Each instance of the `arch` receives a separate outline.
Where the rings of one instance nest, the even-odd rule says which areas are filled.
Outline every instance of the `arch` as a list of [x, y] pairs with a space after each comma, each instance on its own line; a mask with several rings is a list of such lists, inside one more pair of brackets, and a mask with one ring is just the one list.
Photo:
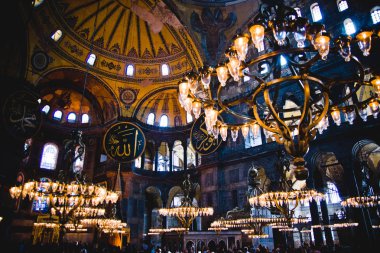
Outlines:
[[343, 12], [343, 11], [348, 9], [348, 4], [346, 0], [337, 0], [337, 5], [339, 12]]
[[227, 247], [226, 243], [222, 238], [218, 243], [219, 252], [220, 251], [224, 251], [222, 250], [223, 248], [225, 252], [226, 250], [227, 252]]
[[375, 6], [375, 7], [371, 9], [371, 12], [370, 10], [371, 17], [373, 24], [376, 24], [380, 22], [380, 6]]
[[179, 171], [184, 169], [184, 149], [180, 140], [177, 140], [174, 142], [172, 156], [173, 166], [173, 171]]
[[61, 30], [58, 30], [53, 33], [55, 34], [52, 34], [51, 39], [55, 41], [56, 43], [61, 38], [63, 34]]
[[216, 252], [217, 248], [217, 246], [214, 240], [210, 240], [207, 245], [207, 246], [211, 253], [212, 252]]
[[149, 125], [154, 125], [155, 121], [155, 115], [152, 111], [151, 113], [148, 114], [150, 115], [148, 115], [146, 123]]
[[96, 59], [96, 55], [94, 53], [90, 53], [92, 54], [89, 54], [86, 60], [87, 64], [93, 66], [94, 66]]
[[82, 123], [84, 124], [89, 123], [89, 115], [87, 113], [83, 113], [85, 114], [82, 114], [81, 120], [81, 124]]
[[59, 151], [59, 149], [57, 145], [53, 143], [49, 142], [44, 145], [41, 157], [40, 166], [40, 168], [45, 169], [51, 170], [55, 170], [56, 168]]
[[345, 31], [347, 35], [351, 35], [355, 33], [356, 31], [356, 30], [355, 26], [353, 22], [350, 18], [346, 18], [348, 19], [345, 19], [343, 23], [344, 25]]
[[145, 198], [144, 219], [144, 233], [148, 232], [149, 228], [155, 228], [162, 227], [162, 217], [158, 214], [158, 209], [163, 207], [163, 202], [161, 196], [161, 190], [155, 186], [148, 186], [145, 190]]
[[173, 201], [175, 196], [178, 195], [183, 195], [183, 191], [181, 187], [179, 186], [175, 186], [173, 187], [169, 190], [167, 202], [166, 207], [170, 207]]
[[170, 72], [170, 69], [168, 64], [162, 64], [161, 67], [161, 75], [164, 76], [168, 76]]
[[188, 253], [196, 253], [194, 247], [195, 243], [191, 240], [189, 240], [188, 242], [187, 240], [186, 246], [185, 246]]
[[50, 110], [50, 106], [49, 105], [45, 105], [42, 109], [42, 113], [43, 112], [46, 114], [48, 114]]
[[313, 21], [316, 22], [322, 20], [322, 14], [318, 3], [316, 2], [310, 5], [310, 9], [312, 16]]
[[54, 119], [58, 121], [60, 121], [61, 120], [63, 115], [62, 111], [58, 110], [56, 110], [53, 115], [53, 119]]
[[75, 123], [76, 122], [76, 118], [77, 116], [74, 112], [70, 112], [67, 117], [67, 121], [70, 123]]
[[126, 75], [129, 76], [134, 76], [134, 66], [132, 64], [128, 64], [130, 65], [127, 65], [126, 71]]
[[198, 240], [197, 245], [196, 251], [197, 250], [196, 252], [204, 252], [205, 244], [206, 243], [202, 240]]
[[159, 124], [160, 127], [168, 127], [169, 123], [169, 119], [167, 115], [165, 115], [165, 114], [161, 116]]
[[[40, 95], [44, 95], [44, 93], [49, 92], [53, 89], [72, 89], [79, 93], [83, 94], [89, 100], [93, 106], [97, 116], [102, 123], [107, 123], [120, 117], [120, 107], [119, 100], [107, 83], [101, 80], [101, 79], [90, 73], [86, 73], [82, 70], [71, 68], [56, 68], [43, 73], [36, 82], [36, 87], [39, 91]], [[86, 74], [87, 76], [87, 82], [85, 91], [83, 92], [83, 79]], [[94, 122], [94, 118], [92, 116], [90, 121]], [[97, 94], [103, 94], [100, 96]]]

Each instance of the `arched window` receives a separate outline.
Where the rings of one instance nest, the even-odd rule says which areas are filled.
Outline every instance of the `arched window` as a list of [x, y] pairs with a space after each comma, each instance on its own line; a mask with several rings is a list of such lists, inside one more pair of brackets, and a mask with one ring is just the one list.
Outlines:
[[81, 123], [86, 124], [84, 123], [89, 123], [89, 115], [87, 114], [82, 114], [82, 116]]
[[57, 160], [59, 151], [58, 146], [52, 143], [46, 143], [43, 148], [42, 156], [41, 159], [40, 168], [52, 170], [55, 170], [56, 168]]
[[347, 35], [355, 34], [356, 30], [355, 26], [353, 22], [350, 18], [346, 18], [348, 19], [345, 19], [343, 25], [344, 23], [344, 27]]
[[62, 111], [58, 110], [56, 111], [55, 111], [53, 115], [53, 119], [60, 121], [62, 119], [62, 115], [63, 115]]
[[166, 64], [162, 64], [161, 68], [161, 72], [162, 76], [166, 76], [169, 75], [169, 66]]
[[341, 12], [347, 9], [348, 9], [348, 4], [346, 0], [337, 0], [337, 4], [339, 12]]
[[372, 8], [370, 14], [371, 12], [371, 17], [374, 25], [375, 24], [376, 24], [380, 22], [380, 6], [374, 6], [376, 7]]
[[184, 166], [183, 162], [184, 156], [184, 149], [182, 145], [181, 141], [177, 140], [174, 142], [173, 149], [173, 171], [176, 171], [183, 170], [183, 166]]
[[326, 191], [327, 199], [327, 203], [332, 203], [330, 204], [339, 203], [342, 201], [339, 195], [338, 189], [337, 188], [334, 183], [328, 181], [327, 184]]
[[[78, 157], [75, 161], [74, 163], [73, 170], [74, 173], [78, 173], [82, 171], [84, 167], [85, 150], [85, 148], [84, 148], [82, 156]], [[78, 152], [79, 146], [77, 146], [75, 152], [75, 156], [76, 158], [79, 154]]]
[[141, 156], [135, 159], [135, 168], [139, 168], [140, 170], [141, 166], [141, 162], [142, 162]]
[[43, 111], [45, 114], [49, 114], [48, 113], [50, 110], [50, 106], [49, 105], [45, 105], [42, 109], [42, 113]]
[[169, 122], [168, 116], [164, 115], [162, 115], [160, 119], [160, 121], [159, 126], [162, 127], [167, 127]]
[[94, 64], [96, 59], [96, 55], [92, 53], [88, 56], [87, 60], [87, 64], [91, 65], [92, 67]]
[[155, 119], [155, 114], [153, 113], [149, 113], [147, 120], [146, 124], [147, 123], [149, 125], [154, 125]]
[[316, 22], [321, 20], [322, 18], [322, 14], [319, 6], [318, 3], [313, 3], [310, 7], [311, 12], [313, 21]]
[[186, 116], [187, 122], [188, 123], [194, 122], [193, 121], [193, 115], [192, 117], [191, 113], [187, 112], [187, 118]]
[[132, 65], [128, 65], [126, 71], [126, 75], [129, 76], [133, 76], [134, 74], [134, 66]]
[[73, 112], [72, 112], [68, 114], [67, 121], [70, 123], [75, 123], [76, 119], [76, 114]]
[[176, 128], [178, 126], [182, 126], [182, 121], [180, 116], [175, 116], [174, 121]]
[[56, 43], [62, 36], [62, 31], [60, 30], [58, 30], [51, 36], [51, 40], [52, 38]]

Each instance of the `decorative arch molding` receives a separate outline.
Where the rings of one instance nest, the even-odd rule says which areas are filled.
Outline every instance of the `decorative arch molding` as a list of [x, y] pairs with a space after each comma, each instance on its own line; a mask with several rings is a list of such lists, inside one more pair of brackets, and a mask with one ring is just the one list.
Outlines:
[[153, 199], [156, 203], [157, 208], [161, 208], [163, 207], [163, 203], [161, 195], [161, 190], [158, 188], [154, 186], [148, 186], [145, 190], [145, 194], [147, 195], [151, 195]]
[[[86, 72], [80, 69], [72, 68], [56, 68], [48, 71], [43, 74], [37, 81], [35, 85], [37, 90], [41, 91], [46, 88], [50, 88], [55, 89], [57, 85], [63, 88], [69, 88], [81, 93], [83, 92], [83, 88], [84, 80], [87, 74], [87, 82], [85, 92], [85, 96], [89, 98], [94, 104], [95, 109], [102, 112], [101, 119], [103, 123], [110, 122], [120, 117], [120, 105], [119, 101], [117, 97], [109, 86], [103, 80], [96, 76], [91, 73]], [[113, 102], [114, 109], [107, 114], [110, 116], [105, 115], [104, 109], [106, 109], [105, 105]], [[106, 95], [102, 97], [95, 95], [102, 92]], [[54, 87], [51, 85], [54, 84]], [[105, 99], [108, 98], [108, 101]]]
[[372, 140], [368, 139], [363, 139], [354, 144], [353, 148], [352, 149], [352, 154], [355, 159], [357, 159], [357, 161], [361, 163], [365, 163], [367, 165], [374, 177], [374, 178], [371, 179], [374, 180], [378, 181], [380, 177], [380, 146]]

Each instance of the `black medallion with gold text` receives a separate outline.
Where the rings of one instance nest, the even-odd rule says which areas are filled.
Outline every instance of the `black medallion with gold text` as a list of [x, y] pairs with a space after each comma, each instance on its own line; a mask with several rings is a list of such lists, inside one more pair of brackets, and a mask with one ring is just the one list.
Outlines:
[[108, 129], [103, 139], [103, 147], [108, 156], [113, 159], [121, 163], [128, 162], [132, 161], [139, 157], [144, 151], [146, 142], [144, 134], [140, 128], [136, 125], [132, 123], [128, 122], [121, 122], [113, 125]]
[[222, 140], [219, 134], [218, 138], [214, 138], [214, 136], [208, 134], [205, 123], [205, 115], [201, 114], [199, 118], [194, 122], [192, 127], [190, 137], [191, 143], [196, 152], [202, 155], [206, 155], [215, 152], [219, 147], [222, 141]]
[[3, 121], [6, 128], [14, 137], [24, 140], [34, 136], [39, 130], [41, 126], [42, 120], [41, 110], [40, 105], [38, 102], [38, 97], [29, 91], [19, 90], [9, 96], [6, 100], [3, 106]]

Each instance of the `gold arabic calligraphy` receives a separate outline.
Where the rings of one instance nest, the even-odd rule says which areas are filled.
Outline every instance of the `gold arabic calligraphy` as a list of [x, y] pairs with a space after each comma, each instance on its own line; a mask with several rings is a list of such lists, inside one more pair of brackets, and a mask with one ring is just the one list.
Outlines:
[[195, 139], [196, 143], [195, 147], [198, 152], [208, 152], [210, 148], [219, 146], [218, 145], [218, 139], [214, 138], [213, 136], [208, 134], [207, 130], [206, 130], [204, 121], [200, 124], [199, 129], [196, 129], [193, 133], [193, 138]]

